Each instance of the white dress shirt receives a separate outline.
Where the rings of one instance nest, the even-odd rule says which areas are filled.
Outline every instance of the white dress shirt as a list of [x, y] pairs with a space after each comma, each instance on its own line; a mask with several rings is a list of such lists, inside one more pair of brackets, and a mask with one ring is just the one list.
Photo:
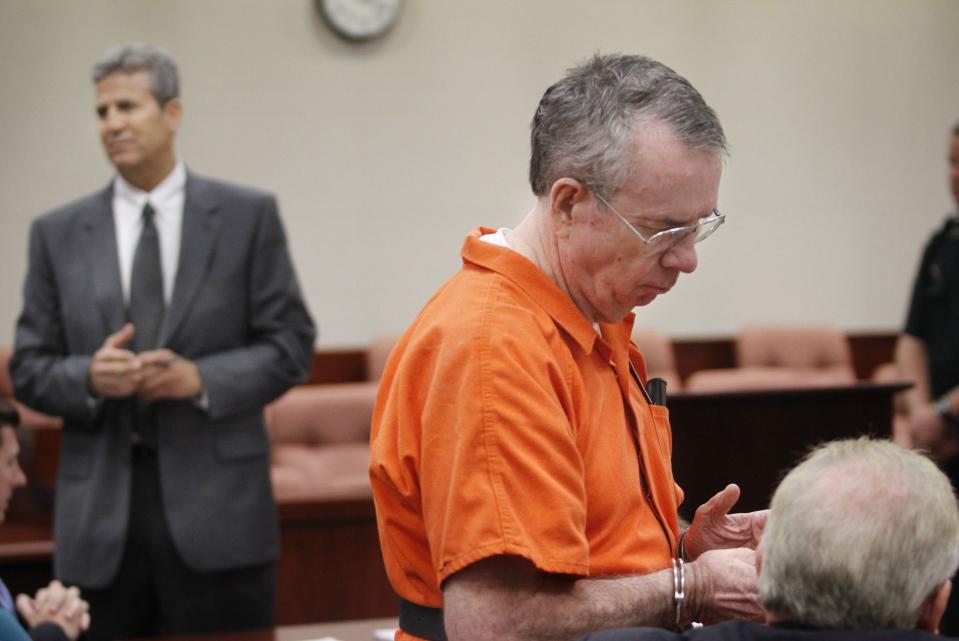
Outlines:
[[[118, 176], [114, 180], [113, 213], [124, 302], [129, 303], [134, 255], [143, 227], [142, 209], [148, 201], [155, 211], [154, 220], [158, 235], [165, 305], [169, 306], [172, 298], [180, 251], [183, 213], [185, 197], [186, 172], [182, 162], [178, 162], [172, 172], [148, 194]], [[201, 409], [206, 410], [209, 405], [209, 398], [205, 388], [193, 402]], [[91, 411], [96, 411], [96, 399], [90, 398]]]
[[118, 175], [114, 180], [113, 203], [113, 213], [124, 302], [129, 303], [130, 289], [134, 256], [143, 226], [142, 209], [148, 201], [155, 211], [154, 220], [158, 232], [164, 299], [168, 307], [171, 302], [178, 264], [185, 194], [186, 173], [183, 164], [178, 162], [172, 172], [149, 193], [143, 191], [133, 186]]

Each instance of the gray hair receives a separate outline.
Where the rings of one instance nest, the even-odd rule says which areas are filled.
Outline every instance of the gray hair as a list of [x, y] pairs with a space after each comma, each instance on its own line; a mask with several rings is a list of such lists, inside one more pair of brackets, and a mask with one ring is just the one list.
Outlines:
[[546, 195], [555, 181], [566, 176], [575, 178], [600, 191], [602, 196], [612, 196], [625, 182], [629, 168], [629, 158], [626, 152], [632, 128], [644, 121], [657, 121], [667, 124], [676, 136], [690, 148], [724, 153], [727, 149], [725, 135], [715, 112], [687, 80], [666, 66], [647, 57], [631, 55], [598, 55], [568, 71], [565, 77], [547, 89], [540, 102], [531, 124], [530, 184], [537, 196]]
[[815, 450], [785, 477], [773, 496], [769, 518], [761, 541], [762, 565], [758, 583], [760, 597], [766, 610], [802, 624], [833, 629], [915, 628], [923, 601], [954, 573], [959, 563], [959, 509], [949, 480], [927, 457], [890, 442], [866, 439], [835, 441]]
[[94, 83], [115, 72], [131, 72], [146, 70], [150, 72], [152, 94], [161, 106], [179, 96], [179, 78], [177, 65], [168, 52], [158, 47], [147, 44], [135, 43], [111, 47], [104, 52], [94, 65], [92, 75]]

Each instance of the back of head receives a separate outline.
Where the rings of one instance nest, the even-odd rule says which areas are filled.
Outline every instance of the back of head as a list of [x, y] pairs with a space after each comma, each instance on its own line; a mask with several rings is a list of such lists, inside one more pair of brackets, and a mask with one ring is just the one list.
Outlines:
[[927, 457], [887, 441], [860, 439], [832, 442], [814, 451], [785, 477], [773, 496], [769, 518], [761, 543], [762, 565], [759, 580], [760, 597], [765, 608], [778, 617], [821, 628], [844, 629], [915, 628], [921, 604], [938, 586], [951, 577], [959, 563], [959, 512], [950, 482]]
[[627, 146], [631, 143], [631, 130], [645, 121], [659, 121], [667, 124], [679, 140], [691, 148], [723, 153], [726, 148], [725, 136], [715, 112], [707, 105], [698, 91], [684, 78], [666, 66], [646, 56], [619, 55], [596, 55], [585, 63], [570, 70], [564, 78], [547, 89], [539, 104], [531, 125], [530, 183], [536, 196], [546, 195], [555, 181], [563, 177], [572, 177], [585, 183], [605, 196], [612, 196], [622, 185], [629, 169]]
[[150, 71], [152, 94], [161, 106], [179, 96], [179, 79], [177, 66], [173, 59], [164, 49], [148, 44], [136, 43], [111, 47], [104, 52], [94, 65], [92, 75], [95, 84], [105, 77], [117, 72], [130, 73], [143, 70]]

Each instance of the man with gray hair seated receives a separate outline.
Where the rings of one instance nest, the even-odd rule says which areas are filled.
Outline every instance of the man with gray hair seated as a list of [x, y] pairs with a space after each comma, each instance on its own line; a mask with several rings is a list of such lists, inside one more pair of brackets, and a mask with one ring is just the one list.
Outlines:
[[783, 479], [775, 493], [757, 557], [760, 597], [766, 614], [767, 626], [742, 621], [728, 622], [683, 633], [638, 628], [605, 631], [586, 636], [582, 641], [659, 641], [688, 638], [700, 641], [723, 640], [786, 639], [817, 641], [827, 639], [925, 639], [937, 632], [952, 586], [950, 578], [959, 564], [959, 511], [949, 479], [926, 457], [887, 441], [860, 439], [831, 442], [817, 449]]

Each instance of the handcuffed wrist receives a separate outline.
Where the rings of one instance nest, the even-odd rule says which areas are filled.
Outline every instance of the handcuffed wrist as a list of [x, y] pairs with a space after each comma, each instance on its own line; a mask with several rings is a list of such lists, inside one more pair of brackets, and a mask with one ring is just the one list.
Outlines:
[[672, 558], [672, 565], [673, 589], [673, 601], [675, 613], [675, 627], [680, 630], [684, 629], [682, 616], [683, 610], [683, 603], [685, 599], [685, 561], [681, 558]]

